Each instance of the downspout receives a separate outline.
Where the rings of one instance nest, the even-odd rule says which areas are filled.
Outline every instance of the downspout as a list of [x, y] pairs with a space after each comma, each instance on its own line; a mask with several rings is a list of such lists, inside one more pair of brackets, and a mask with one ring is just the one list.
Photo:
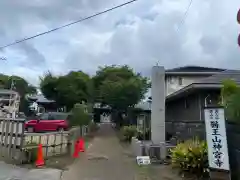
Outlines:
[[202, 109], [201, 98], [201, 94], [199, 94], [199, 100], [198, 101], [199, 105], [199, 109], [200, 115], [199, 113], [200, 117], [199, 115], [200, 118], [200, 121], [202, 121]]

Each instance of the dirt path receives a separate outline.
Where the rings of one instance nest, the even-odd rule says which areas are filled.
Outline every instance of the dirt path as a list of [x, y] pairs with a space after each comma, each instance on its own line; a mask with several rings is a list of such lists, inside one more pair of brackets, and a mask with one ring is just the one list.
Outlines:
[[114, 131], [110, 125], [102, 125], [100, 129], [95, 138], [89, 146], [89, 149], [83, 154], [81, 156], [74, 164], [70, 166], [68, 171], [64, 171], [62, 177], [63, 180], [111, 180], [133, 180], [137, 179], [135, 173], [134, 165], [131, 158], [130, 159], [124, 155], [123, 147], [119, 144], [119, 140], [116, 136]]

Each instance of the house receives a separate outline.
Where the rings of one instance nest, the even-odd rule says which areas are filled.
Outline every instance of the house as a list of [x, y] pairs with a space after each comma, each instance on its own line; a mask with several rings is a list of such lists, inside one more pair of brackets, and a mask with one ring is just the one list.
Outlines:
[[201, 79], [188, 85], [181, 89], [171, 94], [166, 97], [166, 107], [165, 111], [166, 123], [166, 132], [180, 137], [182, 139], [186, 139], [191, 137], [194, 135], [204, 138], [205, 133], [204, 132], [204, 107], [209, 106], [219, 105], [221, 100], [220, 93], [222, 85], [222, 81], [227, 79], [231, 79], [235, 81], [240, 85], [240, 71], [236, 70], [225, 70], [227, 71], [220, 72], [216, 74], [206, 78]]
[[0, 89], [0, 117], [11, 116], [15, 116], [15, 115], [19, 110], [20, 96], [18, 92], [12, 90], [4, 89]]
[[166, 70], [165, 73], [165, 88], [166, 96], [167, 96], [199, 80], [213, 75], [217, 73], [225, 71], [225, 69], [214, 68], [195, 66], [183, 66], [185, 67], [180, 67]]

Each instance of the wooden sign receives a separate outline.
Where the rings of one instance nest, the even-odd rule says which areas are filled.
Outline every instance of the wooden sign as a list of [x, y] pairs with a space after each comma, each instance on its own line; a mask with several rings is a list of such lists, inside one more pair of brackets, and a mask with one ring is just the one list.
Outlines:
[[204, 109], [205, 120], [206, 132], [206, 136], [208, 147], [208, 153], [209, 167], [218, 170], [230, 171], [229, 165], [229, 161], [228, 150], [226, 134], [225, 122], [224, 109], [222, 108], [208, 108]]
[[239, 8], [237, 15], [237, 21], [240, 25], [240, 10]]

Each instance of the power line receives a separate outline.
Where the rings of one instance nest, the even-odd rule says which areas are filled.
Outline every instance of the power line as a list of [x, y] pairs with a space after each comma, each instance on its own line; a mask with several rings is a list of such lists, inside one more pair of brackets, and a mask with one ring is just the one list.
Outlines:
[[178, 32], [180, 28], [185, 21], [188, 15], [188, 13], [193, 2], [193, 0], [190, 0], [190, 1], [186, 10], [184, 14], [184, 16], [179, 25], [177, 29]]
[[52, 32], [56, 31], [69, 26], [79, 23], [83, 21], [88, 20], [92, 18], [106, 13], [114, 10], [127, 5], [132, 3], [136, 1], [139, 1], [137, 0], [132, 0], [130, 1], [129, 1], [119, 5], [113, 7], [105, 10], [86, 17], [70, 23], [47, 31], [37, 34], [33, 36], [27, 37], [23, 39], [17, 40], [14, 42], [0, 47], [0, 51], [1, 50], [7, 47], [23, 42], [28, 40], [33, 39], [40, 36], [45, 35]]

